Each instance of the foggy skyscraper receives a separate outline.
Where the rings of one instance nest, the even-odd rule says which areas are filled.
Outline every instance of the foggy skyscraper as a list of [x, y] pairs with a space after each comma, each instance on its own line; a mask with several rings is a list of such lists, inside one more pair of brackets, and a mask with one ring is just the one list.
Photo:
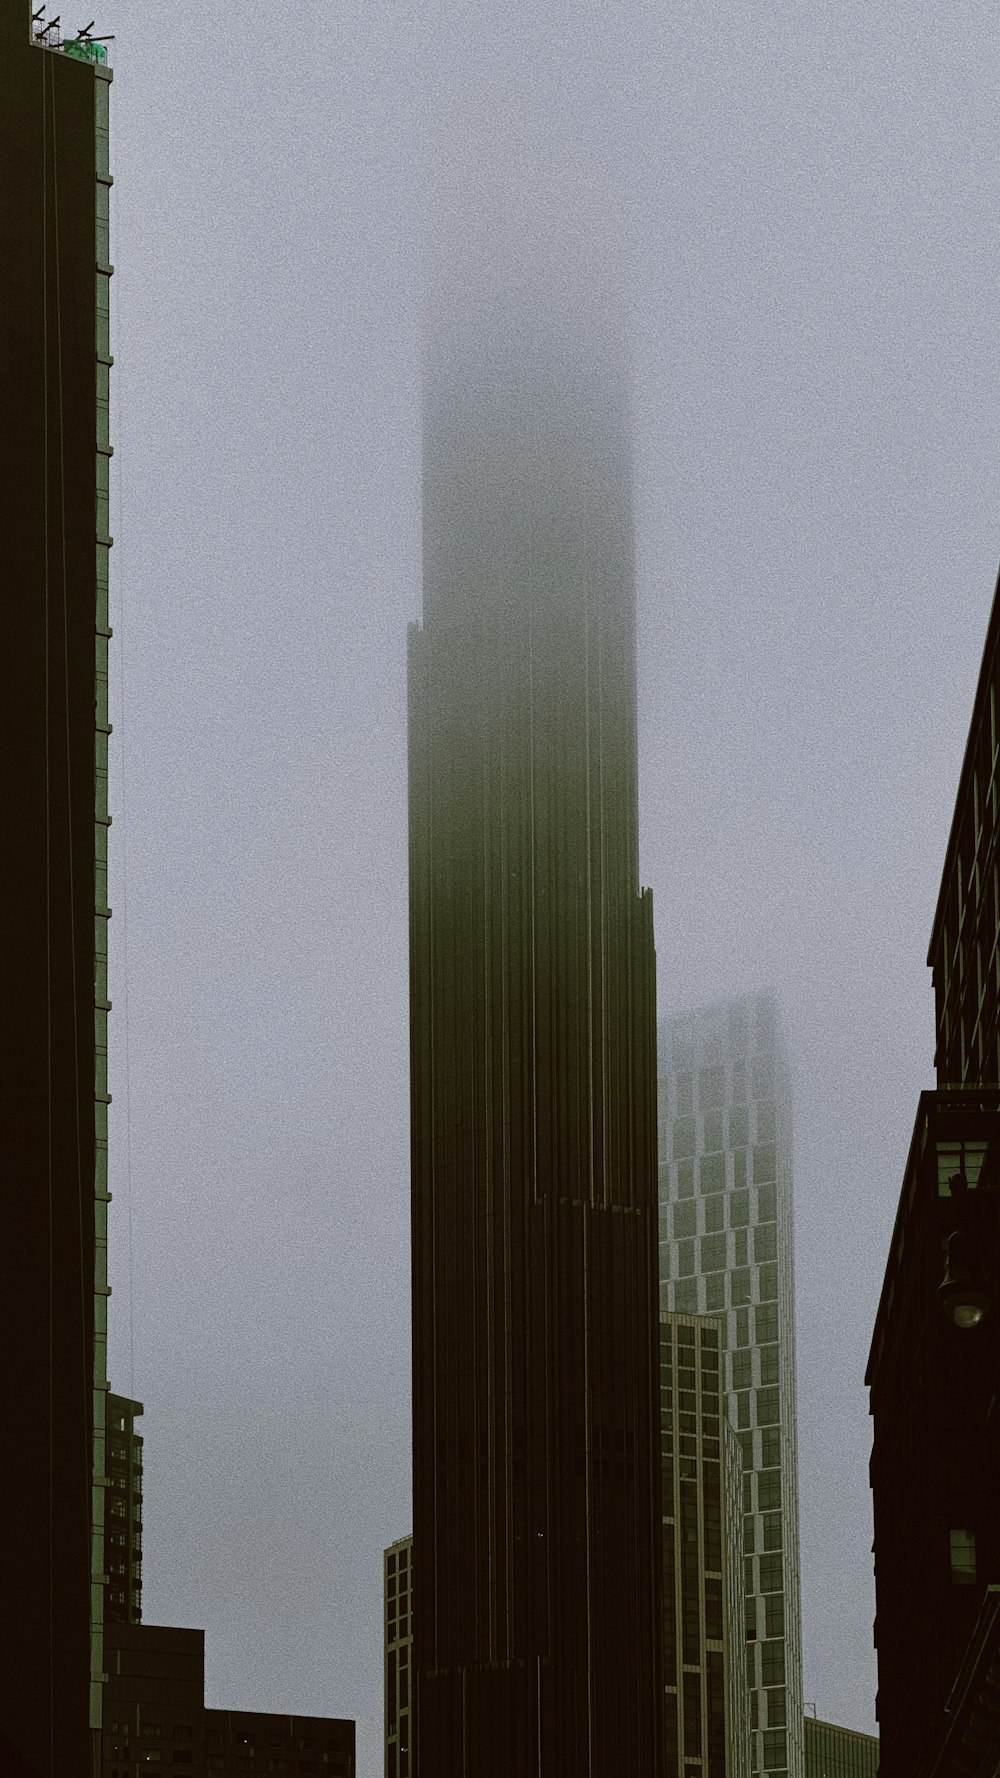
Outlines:
[[715, 1005], [664, 1022], [659, 1030], [660, 1185], [663, 1214], [661, 1269], [662, 1306], [673, 1311], [718, 1315], [724, 1322], [729, 1410], [742, 1452], [747, 1672], [750, 1694], [753, 1771], [800, 1778], [804, 1767], [798, 1522], [792, 1223], [790, 1081], [774, 1001], [766, 995]]
[[654, 962], [650, 898], [638, 888], [634, 582], [625, 306], [608, 282], [609, 256], [582, 224], [566, 246], [573, 195], [562, 191], [544, 217], [536, 186], [524, 176], [457, 244], [455, 281], [429, 316], [424, 411], [424, 615], [410, 646], [410, 833], [415, 1695], [418, 1771], [434, 1778], [575, 1774], [644, 1778], [661, 1770], [657, 1377]]

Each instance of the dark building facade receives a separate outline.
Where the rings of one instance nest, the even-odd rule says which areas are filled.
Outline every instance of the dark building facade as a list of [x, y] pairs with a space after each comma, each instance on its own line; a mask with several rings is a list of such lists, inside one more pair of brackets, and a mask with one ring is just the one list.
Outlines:
[[741, 1452], [747, 1681], [750, 1695], [752, 1770], [802, 1778], [802, 1668], [799, 1564], [790, 1076], [775, 1001], [767, 994], [711, 1005], [662, 1021], [659, 1036], [659, 1169], [661, 1208], [661, 1301], [669, 1310], [718, 1316], [724, 1335], [724, 1377], [729, 1415]]
[[[989, 1736], [991, 1672], [998, 1653], [993, 1588], [1000, 1584], [1000, 1541], [995, 1503], [1000, 1496], [1000, 1423], [996, 1408], [1000, 1367], [1000, 1088], [998, 1084], [998, 987], [1000, 983], [1000, 859], [997, 852], [998, 681], [1000, 677], [1000, 603], [994, 598], [929, 950], [935, 993], [937, 1091], [921, 1095], [890, 1248], [867, 1374], [873, 1423], [872, 1474], [881, 1778], [984, 1771], [1000, 1763], [1000, 1723]], [[941, 1293], [947, 1262], [950, 1276], [974, 1287], [984, 1305], [958, 1324]], [[979, 1747], [976, 1766], [966, 1743], [966, 1729]]]
[[1000, 1080], [1000, 858], [997, 851], [998, 805], [997, 766], [1000, 734], [1000, 582], [989, 623], [928, 954], [935, 996], [936, 1032], [935, 1063], [938, 1087], [962, 1084], [996, 1085]]
[[879, 1759], [878, 1738], [823, 1721], [807, 1715], [804, 1720], [805, 1778], [877, 1778]]
[[385, 1778], [413, 1778], [416, 1769], [413, 1754], [412, 1640], [413, 1634], [412, 1536], [396, 1541], [383, 1554], [384, 1617]]
[[660, 1542], [657, 1359], [654, 963], [651, 902], [638, 883], [634, 584], [628, 403], [621, 320], [587, 315], [587, 294], [559, 314], [498, 296], [503, 280], [486, 278], [468, 304], [476, 317], [431, 340], [424, 385], [424, 624], [411, 632], [409, 698], [414, 1541], [414, 1656], [418, 1769], [423, 1778], [509, 1778], [510, 1772], [651, 1778], [661, 1761]]
[[200, 1630], [111, 1622], [106, 1631], [108, 1664], [100, 1771], [103, 1778], [144, 1778], [152, 1771], [197, 1778], [253, 1773], [270, 1778], [299, 1778], [305, 1773], [330, 1778], [356, 1778], [355, 1725], [352, 1720], [209, 1708], [204, 1705], [204, 1632]]
[[0, 1722], [9, 1761], [44, 1775], [90, 1772], [100, 1721], [103, 1584], [103, 1410], [106, 1385], [106, 981], [108, 441], [108, 70], [103, 46], [64, 41], [32, 16], [31, 0], [0, 0], [0, 170], [4, 191], [0, 246], [0, 385], [3, 389], [0, 495], [4, 541], [4, 711], [10, 844], [3, 873], [9, 1037], [5, 1079], [5, 1220], [0, 1252], [0, 1290], [17, 1360], [8, 1368], [6, 1414], [30, 1463], [8, 1478], [17, 1503], [0, 1556], [0, 1592], [17, 1610], [0, 1665]]
[[728, 1422], [724, 1325], [715, 1318], [664, 1313], [660, 1315], [663, 1548], [664, 1573], [663, 1602], [665, 1772], [691, 1778], [748, 1778], [751, 1756], [749, 1697], [744, 1668], [745, 1614], [743, 1591], [741, 1455], [736, 1437]]
[[106, 1412], [105, 1565], [104, 1622], [133, 1623], [141, 1620], [143, 1439], [135, 1429], [135, 1421], [143, 1413], [142, 1403], [109, 1393]]

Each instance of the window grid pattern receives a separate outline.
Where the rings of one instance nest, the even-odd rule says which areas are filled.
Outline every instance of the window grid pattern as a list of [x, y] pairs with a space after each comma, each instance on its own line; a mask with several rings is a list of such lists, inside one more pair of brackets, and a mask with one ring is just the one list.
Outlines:
[[705, 1778], [748, 1778], [750, 1768], [749, 1711], [741, 1664], [743, 1605], [740, 1566], [741, 1535], [740, 1452], [726, 1417], [725, 1358], [718, 1321], [660, 1312], [660, 1370], [663, 1554], [664, 1573], [663, 1602], [665, 1770]]
[[791, 1126], [788, 1074], [772, 999], [761, 996], [709, 1008], [661, 1025], [658, 1093], [661, 1309], [687, 1314], [716, 1315], [724, 1328], [729, 1416], [741, 1449], [747, 1682], [750, 1690], [753, 1772], [775, 1778], [804, 1778], [792, 1257]]
[[384, 1618], [385, 1778], [413, 1778], [412, 1693], [412, 1644], [413, 1594], [412, 1536], [395, 1543], [384, 1552]]

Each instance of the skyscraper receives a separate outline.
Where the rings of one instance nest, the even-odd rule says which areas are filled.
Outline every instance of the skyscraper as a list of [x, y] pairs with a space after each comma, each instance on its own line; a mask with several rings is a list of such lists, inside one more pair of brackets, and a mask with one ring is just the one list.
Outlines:
[[754, 1772], [802, 1778], [803, 1734], [795, 1396], [791, 1119], [789, 1074], [773, 999], [761, 995], [714, 1005], [662, 1022], [659, 1041], [659, 1169], [661, 1204], [661, 1299], [664, 1309], [720, 1316], [725, 1326], [728, 1409], [742, 1452], [747, 1660]]
[[0, 1763], [19, 1757], [44, 1776], [89, 1771], [99, 1724], [102, 1673], [104, 1394], [106, 1389], [107, 877], [108, 406], [108, 108], [110, 73], [103, 44], [60, 38], [26, 0], [0, 2], [0, 171], [5, 195], [0, 253], [0, 385], [4, 393], [0, 487], [5, 563], [4, 641], [8, 846], [3, 882], [7, 1006], [4, 1230], [0, 1246], [0, 1292], [15, 1359], [7, 1368], [5, 1411], [27, 1461], [7, 1478], [16, 1503], [0, 1558], [0, 1591], [12, 1610], [0, 1673]]
[[608, 291], [599, 255], [557, 266], [558, 295], [533, 278], [552, 238], [527, 181], [508, 210], [482, 221], [474, 256], [457, 258], [461, 312], [430, 316], [424, 411], [424, 618], [410, 638], [410, 878], [415, 1679], [417, 1766], [424, 1778], [508, 1778], [513, 1772], [646, 1778], [660, 1771], [659, 1472], [657, 1397], [654, 963], [650, 898], [638, 885], [634, 574], [624, 309]]

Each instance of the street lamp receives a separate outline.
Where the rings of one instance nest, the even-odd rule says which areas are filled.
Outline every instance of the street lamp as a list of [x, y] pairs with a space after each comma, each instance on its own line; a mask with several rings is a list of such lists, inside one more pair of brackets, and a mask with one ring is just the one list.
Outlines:
[[965, 1229], [957, 1229], [948, 1235], [944, 1243], [945, 1259], [945, 1272], [937, 1292], [942, 1308], [958, 1329], [970, 1329], [979, 1325], [990, 1307], [991, 1296], [982, 1281], [977, 1268], [969, 1234]]

